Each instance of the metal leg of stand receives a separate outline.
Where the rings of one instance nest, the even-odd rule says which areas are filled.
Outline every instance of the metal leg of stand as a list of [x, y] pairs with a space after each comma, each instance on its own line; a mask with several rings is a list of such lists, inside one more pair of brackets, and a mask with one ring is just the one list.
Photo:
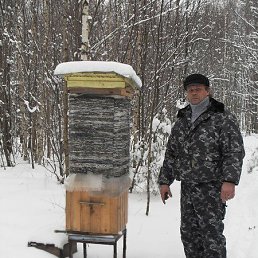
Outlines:
[[127, 229], [124, 230], [123, 243], [123, 258], [126, 258], [126, 251], [127, 245], [126, 247], [127, 233]]
[[87, 248], [86, 243], [83, 243], [83, 250], [84, 258], [87, 258]]
[[69, 241], [69, 258], [73, 258], [73, 254], [72, 245], [72, 241]]
[[116, 241], [113, 245], [114, 247], [113, 258], [117, 258], [117, 245]]

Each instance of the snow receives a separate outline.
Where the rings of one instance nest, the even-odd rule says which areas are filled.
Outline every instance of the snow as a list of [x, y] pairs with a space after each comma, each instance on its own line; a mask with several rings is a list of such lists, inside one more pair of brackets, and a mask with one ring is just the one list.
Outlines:
[[73, 62], [68, 62], [62, 63], [58, 65], [57, 66], [54, 72], [55, 75], [69, 75], [75, 73], [88, 73], [92, 72], [107, 73], [113, 72], [124, 77], [132, 80], [138, 88], [141, 88], [142, 84], [140, 79], [136, 74], [134, 70], [130, 65], [117, 62], [99, 61], [71, 61]]
[[181, 99], [183, 98], [179, 99], [176, 101], [176, 107], [179, 109], [185, 108], [188, 104], [186, 100], [185, 102], [185, 99]]
[[[30, 165], [22, 161], [14, 167], [5, 169], [0, 167], [0, 227], [1, 231], [0, 252], [2, 258], [50, 258], [55, 256], [33, 247], [27, 247], [28, 240], [44, 243], [52, 243], [60, 247], [67, 241], [67, 236], [62, 233], [54, 233], [54, 229], [64, 229], [65, 221], [65, 186], [57, 183], [55, 177], [42, 167], [38, 166], [33, 170]], [[129, 194], [129, 221], [127, 225], [128, 232], [127, 241], [127, 258], [134, 258], [146, 257], [151, 258], [166, 258], [170, 257], [181, 258], [185, 257], [180, 239], [179, 227], [180, 221], [179, 204], [180, 184], [176, 181], [171, 188], [173, 196], [164, 206], [158, 196], [152, 196], [149, 217], [145, 216], [146, 194]], [[225, 221], [225, 234], [227, 238], [228, 250], [228, 258], [258, 258], [258, 208], [257, 204], [258, 188], [258, 167], [252, 166], [252, 173], [247, 172], [250, 167], [249, 163], [256, 164], [253, 160], [257, 158], [258, 142], [258, 134], [244, 137], [246, 153], [241, 181], [236, 190], [236, 197], [228, 203], [227, 213]], [[105, 258], [112, 257], [112, 247], [100, 245], [88, 245], [88, 257], [95, 258]], [[78, 244], [78, 251], [73, 258], [83, 257], [81, 244]], [[118, 241], [118, 257], [122, 257], [122, 240]]]
[[24, 102], [27, 108], [30, 113], [35, 113], [33, 112], [38, 111], [38, 106], [37, 106], [30, 108], [29, 102], [25, 100]]

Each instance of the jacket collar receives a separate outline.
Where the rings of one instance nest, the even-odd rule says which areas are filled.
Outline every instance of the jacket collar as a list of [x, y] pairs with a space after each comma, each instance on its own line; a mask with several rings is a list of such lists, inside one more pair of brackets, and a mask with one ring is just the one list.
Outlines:
[[[209, 105], [207, 110], [215, 113], [223, 113], [225, 109], [224, 106], [224, 104], [218, 101], [213, 98], [210, 97], [210, 105]], [[177, 116], [178, 118], [185, 117], [187, 113], [191, 112], [191, 108], [190, 105], [188, 105], [184, 108], [179, 110], [177, 114]]]

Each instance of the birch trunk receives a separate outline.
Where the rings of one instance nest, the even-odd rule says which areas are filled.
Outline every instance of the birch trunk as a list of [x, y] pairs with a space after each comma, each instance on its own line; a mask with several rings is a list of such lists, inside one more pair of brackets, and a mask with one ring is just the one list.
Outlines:
[[82, 36], [81, 53], [81, 60], [85, 61], [88, 60], [89, 42], [89, 25], [88, 21], [89, 17], [89, 0], [84, 0], [83, 3], [82, 21]]

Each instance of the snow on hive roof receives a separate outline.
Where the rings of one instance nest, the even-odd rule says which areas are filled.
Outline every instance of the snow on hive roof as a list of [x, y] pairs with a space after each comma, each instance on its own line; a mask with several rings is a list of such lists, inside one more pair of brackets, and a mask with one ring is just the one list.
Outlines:
[[136, 74], [134, 70], [130, 65], [117, 62], [99, 61], [71, 61], [73, 62], [68, 62], [62, 63], [58, 65], [57, 66], [54, 72], [54, 75], [70, 75], [76, 73], [93, 73], [91, 72], [108, 73], [113, 72], [124, 77], [129, 79], [132, 80], [137, 87], [140, 88], [142, 84], [140, 79]]

